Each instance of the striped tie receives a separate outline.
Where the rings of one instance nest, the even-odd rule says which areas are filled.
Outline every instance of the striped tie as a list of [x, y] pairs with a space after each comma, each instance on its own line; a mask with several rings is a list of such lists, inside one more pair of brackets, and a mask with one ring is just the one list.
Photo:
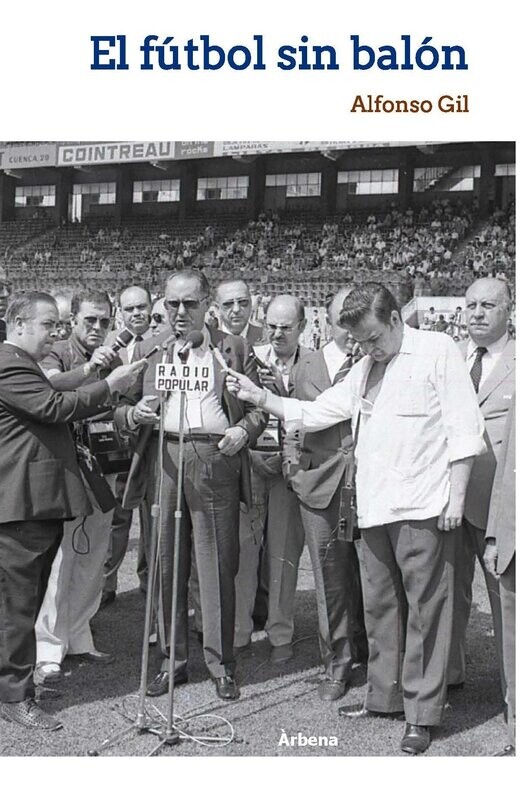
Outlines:
[[346, 377], [352, 366], [353, 360], [352, 355], [348, 354], [335, 376], [333, 381], [333, 385], [335, 385], [341, 381]]
[[482, 359], [484, 355], [487, 351], [487, 347], [477, 347], [475, 357], [470, 373], [470, 377], [473, 383], [476, 394], [477, 392], [478, 394], [480, 382], [482, 377]]

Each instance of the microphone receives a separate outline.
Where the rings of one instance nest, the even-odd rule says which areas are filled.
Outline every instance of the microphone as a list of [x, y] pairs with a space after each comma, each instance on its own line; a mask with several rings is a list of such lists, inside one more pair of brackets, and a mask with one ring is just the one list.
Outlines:
[[203, 343], [204, 339], [203, 333], [198, 330], [194, 330], [187, 335], [185, 342], [179, 350], [178, 353], [179, 358], [184, 362], [187, 360], [188, 354], [191, 349], [195, 349], [200, 347]]
[[132, 333], [129, 329], [125, 328], [118, 333], [115, 338], [115, 342], [111, 345], [111, 349], [116, 353], [121, 349], [126, 348], [128, 344], [132, 341], [133, 337]]

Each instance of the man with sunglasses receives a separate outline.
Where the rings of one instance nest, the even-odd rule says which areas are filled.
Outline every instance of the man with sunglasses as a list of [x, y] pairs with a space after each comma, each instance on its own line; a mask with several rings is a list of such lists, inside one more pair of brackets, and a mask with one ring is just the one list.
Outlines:
[[251, 345], [263, 340], [264, 334], [262, 327], [251, 322], [252, 301], [249, 288], [243, 280], [230, 279], [221, 282], [217, 287], [216, 296], [221, 318], [221, 328], [224, 332], [244, 337]]
[[[113, 513], [107, 557], [104, 568], [104, 584], [100, 606], [104, 607], [115, 601], [116, 596], [118, 571], [126, 554], [132, 520], [132, 512], [124, 510], [121, 505], [122, 498], [128, 475], [126, 471], [118, 474], [115, 480], [115, 489], [116, 505]], [[129, 286], [122, 291], [119, 297], [120, 316], [123, 328], [132, 333], [133, 337], [126, 346], [117, 351], [123, 363], [130, 363], [136, 360], [136, 348], [138, 343], [151, 337], [150, 327], [152, 308], [151, 297], [148, 290], [139, 286]], [[146, 521], [141, 514], [137, 570], [141, 590], [145, 592], [147, 581], [147, 566], [144, 543]], [[115, 343], [117, 332], [108, 333], [105, 344], [111, 346]]]
[[[235, 577], [238, 567], [239, 543], [239, 501], [250, 502], [249, 470], [247, 451], [265, 426], [267, 416], [250, 405], [238, 402], [225, 390], [225, 368], [230, 367], [249, 376], [258, 384], [255, 364], [243, 339], [205, 327], [205, 316], [211, 301], [209, 285], [203, 273], [196, 270], [185, 270], [172, 274], [166, 284], [165, 303], [171, 329], [138, 348], [138, 355], [146, 355], [157, 345], [166, 342], [174, 333], [178, 341], [167, 344], [166, 360], [180, 368], [182, 364], [180, 351], [193, 331], [202, 331], [203, 344], [188, 351], [186, 363], [206, 376], [204, 385], [188, 396], [185, 412], [185, 443], [182, 491], [183, 511], [181, 522], [175, 658], [175, 684], [188, 681], [188, 610], [187, 599], [192, 547], [195, 552], [201, 599], [204, 657], [219, 697], [226, 700], [235, 699], [240, 695], [234, 677], [235, 665], [233, 642], [235, 610]], [[158, 607], [158, 624], [163, 660], [157, 675], [148, 688], [149, 697], [168, 692], [169, 643], [175, 519], [178, 471], [180, 394], [172, 391], [166, 397], [163, 411], [165, 432], [159, 539], [160, 563], [160, 601]], [[155, 369], [164, 357], [162, 351], [150, 355], [144, 378], [134, 393], [136, 404], [119, 407], [116, 414], [124, 429], [139, 432], [123, 503], [124, 507], [133, 508], [144, 502], [150, 507], [154, 500], [159, 419], [156, 410]]]
[[[47, 589], [36, 625], [37, 655], [36, 680], [45, 683], [55, 683], [62, 679], [61, 663], [66, 655], [81, 655], [84, 660], [102, 664], [110, 663], [113, 659], [112, 655], [97, 650], [94, 644], [89, 623], [99, 607], [103, 578], [103, 566], [108, 547], [111, 511], [104, 513], [93, 503], [94, 512], [82, 520], [65, 523], [65, 536], [54, 560]], [[114, 350], [104, 344], [109, 329], [112, 323], [112, 306], [108, 295], [103, 291], [84, 289], [74, 294], [71, 300], [71, 319], [72, 331], [69, 339], [56, 342], [41, 364], [54, 389], [62, 391], [75, 389], [104, 377], [122, 363]], [[83, 437], [86, 428], [76, 429], [76, 435]], [[115, 480], [114, 474], [108, 477], [113, 489]], [[111, 408], [102, 417], [112, 417]]]
[[0, 267], [0, 343], [6, 340], [6, 324], [4, 319], [10, 294], [10, 285], [8, 282], [7, 275], [4, 269]]
[[152, 310], [150, 326], [151, 334], [154, 338], [166, 330], [169, 330], [169, 324], [164, 302], [164, 297], [156, 299], [152, 307]]

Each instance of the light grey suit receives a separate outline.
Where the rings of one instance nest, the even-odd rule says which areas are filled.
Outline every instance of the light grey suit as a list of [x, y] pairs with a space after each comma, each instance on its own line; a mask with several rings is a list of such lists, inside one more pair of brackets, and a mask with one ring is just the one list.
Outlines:
[[[448, 684], [456, 684], [465, 681], [465, 660], [464, 641], [471, 608], [475, 558], [479, 559], [485, 575], [493, 619], [499, 662], [502, 668], [501, 653], [502, 649], [501, 634], [502, 626], [498, 582], [484, 567], [483, 554], [485, 547], [485, 531], [487, 526], [491, 494], [499, 450], [503, 440], [507, 416], [512, 404], [515, 387], [515, 341], [510, 339], [491, 373], [479, 389], [478, 402], [485, 420], [487, 452], [475, 458], [466, 494], [463, 528], [456, 532], [455, 585], [455, 596], [453, 637], [448, 678]], [[504, 676], [501, 668], [502, 686], [505, 690]]]

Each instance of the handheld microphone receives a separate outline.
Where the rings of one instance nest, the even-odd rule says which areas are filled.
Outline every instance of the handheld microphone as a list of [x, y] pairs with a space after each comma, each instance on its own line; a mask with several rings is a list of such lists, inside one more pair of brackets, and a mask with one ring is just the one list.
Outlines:
[[115, 338], [115, 342], [111, 345], [111, 349], [116, 353], [121, 349], [126, 348], [128, 344], [132, 341], [133, 337], [132, 333], [129, 329], [125, 328], [117, 334]]
[[190, 350], [198, 348], [203, 344], [204, 338], [203, 333], [198, 330], [194, 330], [187, 335], [185, 342], [179, 350], [178, 355], [181, 361], [186, 361]]

